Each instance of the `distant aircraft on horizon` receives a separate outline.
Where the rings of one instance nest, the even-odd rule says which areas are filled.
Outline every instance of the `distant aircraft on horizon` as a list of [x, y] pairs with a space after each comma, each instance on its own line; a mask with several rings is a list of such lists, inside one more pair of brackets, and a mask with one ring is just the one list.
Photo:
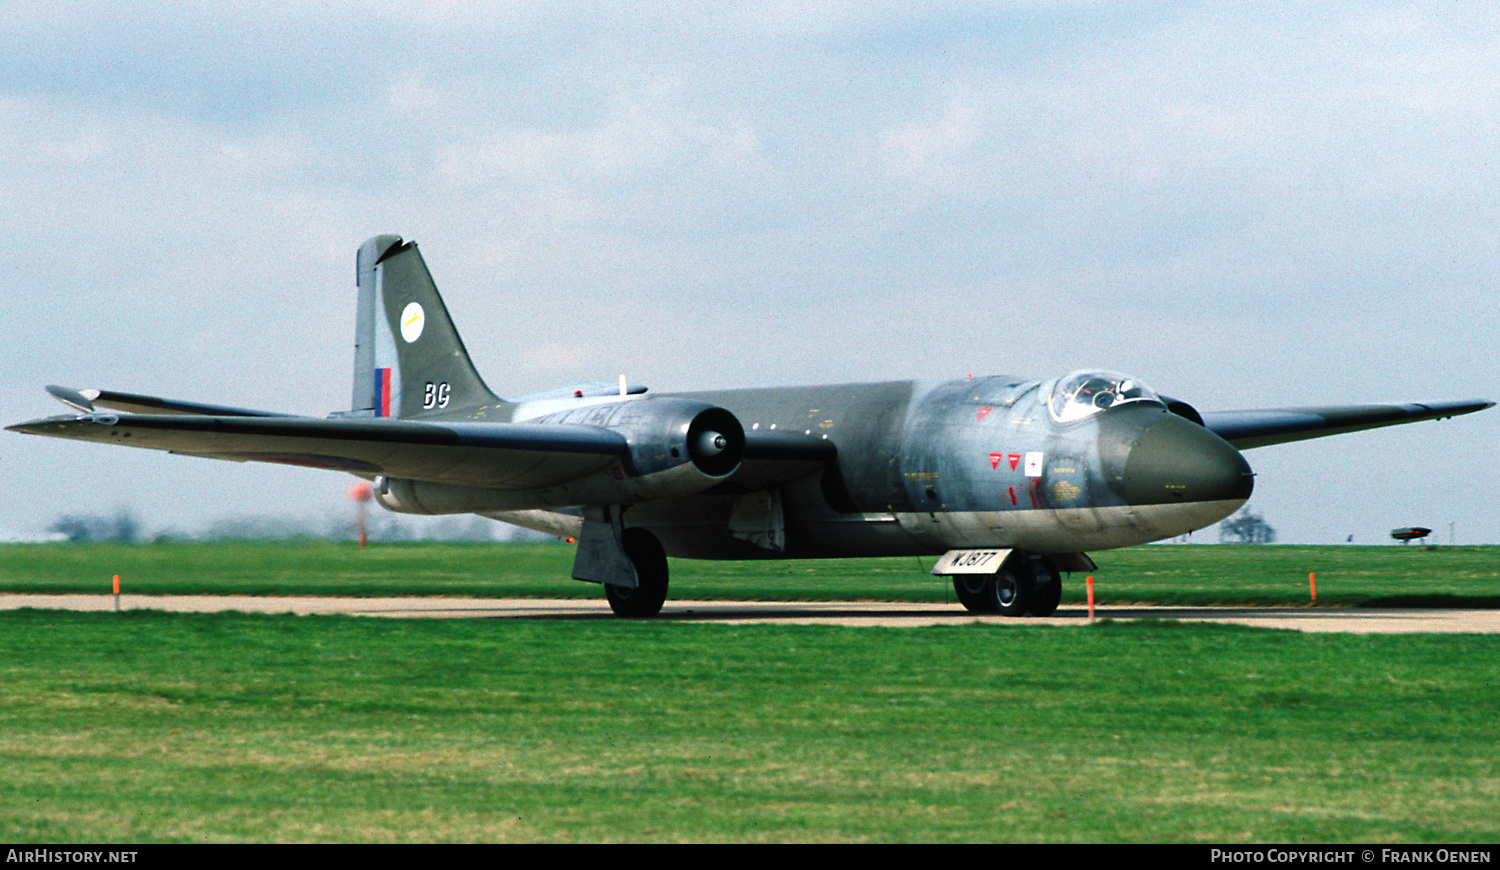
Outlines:
[[510, 399], [499, 399], [478, 376], [415, 244], [384, 234], [366, 241], [357, 254], [357, 311], [352, 407], [321, 419], [100, 390], [46, 389], [78, 412], [9, 426], [10, 431], [154, 449], [225, 460], [282, 463], [343, 471], [372, 481], [378, 502], [392, 511], [420, 514], [471, 513], [578, 540], [572, 577], [602, 584], [614, 613], [631, 618], [656, 615], [668, 594], [668, 558], [743, 559], [941, 555], [932, 573], [952, 576], [958, 601], [975, 613], [1051, 615], [1059, 604], [1063, 573], [1094, 569], [1088, 553], [1169, 538], [1213, 524], [1237, 511], [1251, 495], [1254, 475], [1240, 450], [1480, 411], [1493, 401], [1294, 408], [1203, 413], [1124, 374], [1089, 369], [1047, 379], [1001, 375], [940, 382], [905, 381], [656, 394], [639, 385], [588, 383]]

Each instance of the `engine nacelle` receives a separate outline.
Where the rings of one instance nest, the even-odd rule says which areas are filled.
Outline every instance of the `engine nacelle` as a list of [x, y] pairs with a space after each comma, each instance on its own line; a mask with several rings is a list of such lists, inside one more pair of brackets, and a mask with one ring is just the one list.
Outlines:
[[598, 472], [547, 487], [524, 490], [501, 490], [404, 479], [377, 479], [376, 498], [387, 509], [404, 513], [441, 514], [632, 503], [697, 494], [731, 475], [739, 468], [745, 449], [744, 429], [732, 412], [698, 401], [672, 398], [645, 398], [576, 408], [543, 416], [527, 422], [597, 426], [617, 432], [626, 439], [627, 451], [620, 461]]
[[631, 476], [644, 477], [691, 462], [700, 472], [714, 479], [725, 478], [737, 469], [743, 457], [745, 440], [743, 428], [731, 412], [719, 407], [688, 399], [654, 397], [603, 404], [594, 404], [542, 416], [529, 422], [586, 425], [612, 430], [624, 436], [629, 444], [626, 472]]

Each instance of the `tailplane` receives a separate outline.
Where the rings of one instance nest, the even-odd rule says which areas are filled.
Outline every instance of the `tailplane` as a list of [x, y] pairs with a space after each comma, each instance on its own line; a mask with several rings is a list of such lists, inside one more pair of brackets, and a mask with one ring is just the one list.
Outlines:
[[360, 246], [357, 257], [358, 310], [351, 416], [402, 417], [473, 415], [505, 404], [485, 384], [473, 366], [416, 245], [392, 234], [373, 237]]

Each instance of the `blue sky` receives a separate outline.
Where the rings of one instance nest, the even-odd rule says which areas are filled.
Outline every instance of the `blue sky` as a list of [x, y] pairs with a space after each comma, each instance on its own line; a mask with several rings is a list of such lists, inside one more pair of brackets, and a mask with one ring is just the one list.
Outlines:
[[[1500, 397], [1494, 355], [1500, 333], [1494, 264], [1500, 260], [1500, 14], [1484, 3], [1004, 3], [506, 4], [500, 11], [463, 4], [49, 4], [0, 1], [0, 187], [9, 249], [0, 289], [12, 310], [0, 414], [6, 424], [59, 412], [42, 385], [107, 388], [320, 415], [349, 405], [356, 246], [388, 231], [418, 240], [478, 366], [498, 392], [516, 394], [620, 374], [660, 390], [1012, 373], [1045, 377], [1092, 365], [1123, 370], [1202, 409]], [[1252, 504], [1290, 541], [1378, 541], [1395, 525], [1426, 524], [1465, 542], [1499, 542], [1500, 412], [1249, 452], [1259, 480]], [[346, 511], [347, 478], [303, 470], [221, 463], [6, 434], [0, 454], [0, 532], [37, 532], [62, 513], [129, 507], [148, 528], [188, 528], [230, 514], [322, 517]]]

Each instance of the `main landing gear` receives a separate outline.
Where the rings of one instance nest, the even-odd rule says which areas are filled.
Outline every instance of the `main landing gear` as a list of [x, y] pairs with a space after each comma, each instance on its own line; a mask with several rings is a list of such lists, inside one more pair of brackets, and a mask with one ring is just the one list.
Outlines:
[[1045, 557], [1023, 557], [1017, 554], [1009, 558], [997, 573], [992, 575], [958, 574], [953, 577], [955, 592], [961, 604], [970, 612], [1016, 616], [1028, 614], [1035, 616], [1050, 616], [1058, 609], [1061, 595], [1061, 575], [1055, 564]]
[[663, 546], [652, 533], [642, 528], [625, 528], [622, 533], [622, 543], [625, 554], [635, 570], [637, 586], [633, 588], [627, 586], [605, 583], [606, 597], [614, 614], [623, 617], [636, 618], [656, 616], [662, 608], [668, 592], [668, 564]]
[[644, 528], [624, 526], [622, 506], [606, 506], [585, 510], [572, 572], [573, 579], [602, 584], [611, 609], [618, 616], [632, 618], [653, 617], [662, 609], [668, 590], [668, 563], [663, 545], [653, 533]]

